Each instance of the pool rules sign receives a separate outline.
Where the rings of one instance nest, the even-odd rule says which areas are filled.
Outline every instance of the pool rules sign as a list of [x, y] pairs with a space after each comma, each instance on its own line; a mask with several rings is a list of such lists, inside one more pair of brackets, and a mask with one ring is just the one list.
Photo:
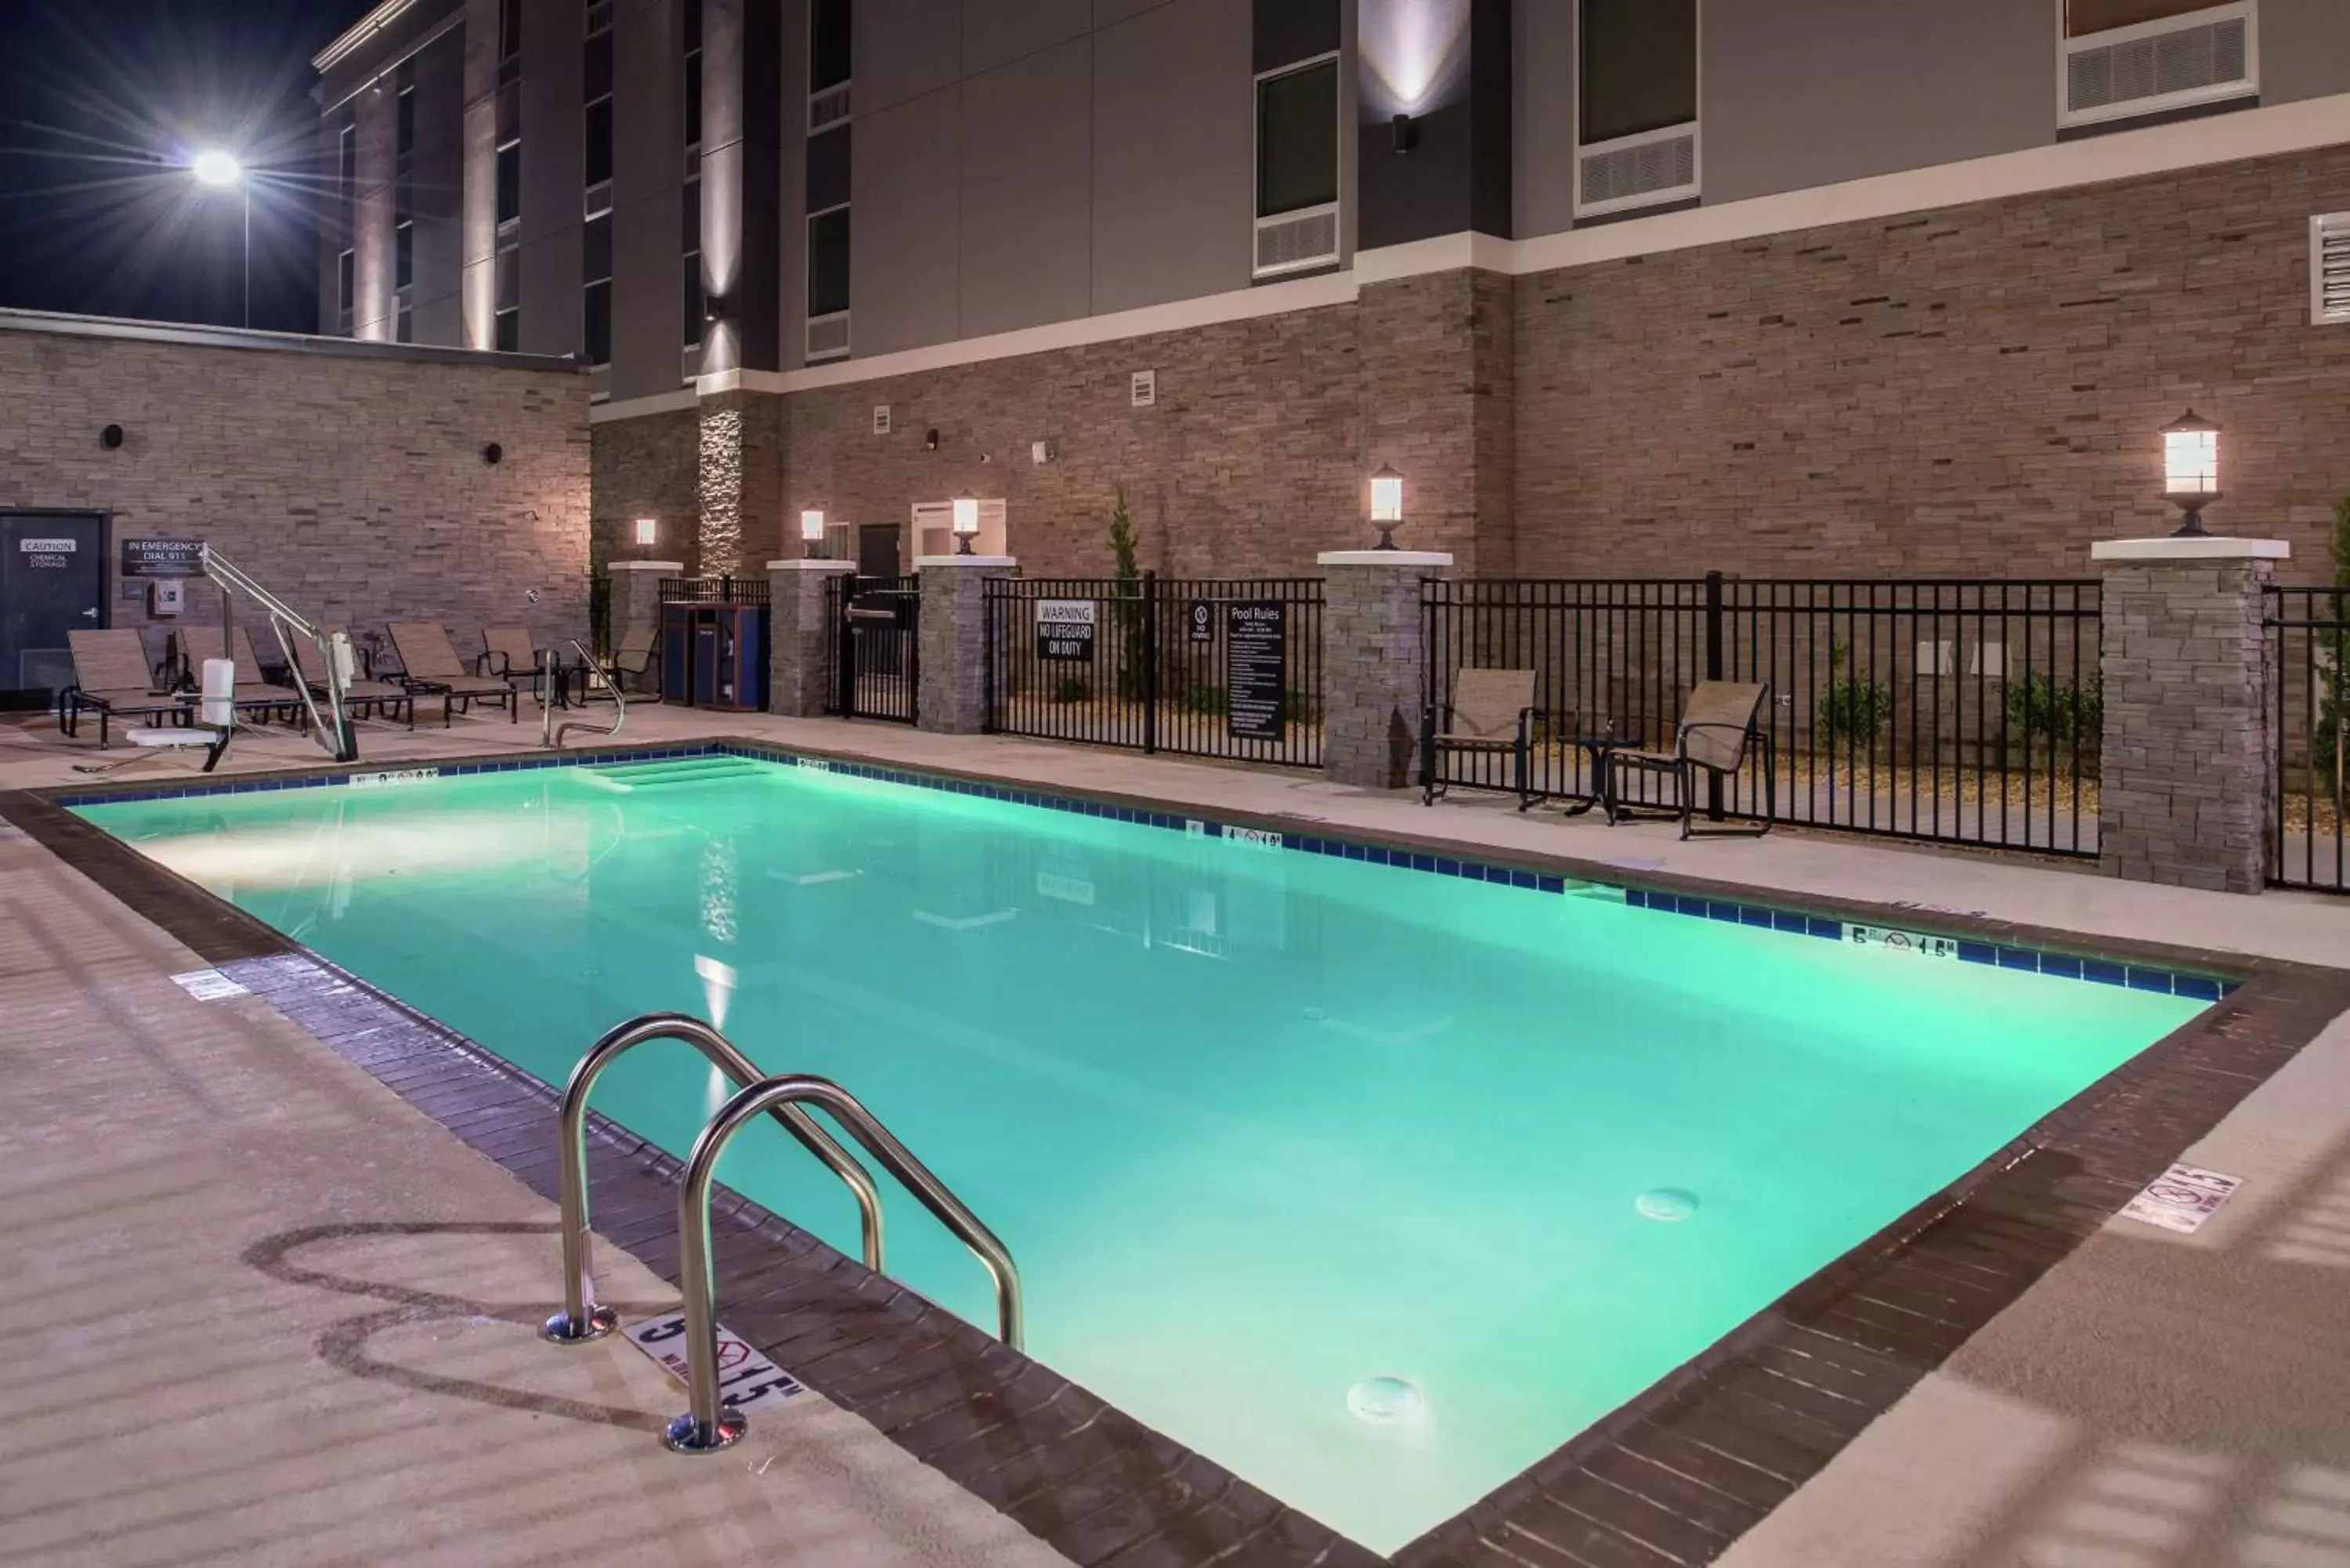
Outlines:
[[1036, 659], [1046, 661], [1090, 662], [1094, 661], [1097, 606], [1094, 600], [1038, 600], [1035, 618]]
[[1284, 606], [1279, 601], [1245, 601], [1226, 604], [1227, 727], [1230, 739], [1279, 741], [1283, 735], [1285, 638]]

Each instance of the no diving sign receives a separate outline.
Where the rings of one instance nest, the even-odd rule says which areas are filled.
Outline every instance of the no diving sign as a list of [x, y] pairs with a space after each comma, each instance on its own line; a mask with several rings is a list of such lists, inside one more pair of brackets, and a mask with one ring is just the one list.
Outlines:
[[[722, 1325], [717, 1330], [720, 1400], [741, 1412], [760, 1405], [780, 1403], [806, 1392], [806, 1386]], [[685, 1337], [685, 1314], [680, 1310], [623, 1328], [626, 1337], [683, 1382], [688, 1379], [690, 1365]]]

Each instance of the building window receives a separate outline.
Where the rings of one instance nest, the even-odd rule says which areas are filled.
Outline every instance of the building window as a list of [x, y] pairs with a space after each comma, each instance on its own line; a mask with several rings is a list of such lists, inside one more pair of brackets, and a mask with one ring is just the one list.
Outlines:
[[494, 348], [512, 353], [519, 349], [519, 251], [510, 245], [496, 252], [494, 271], [495, 306], [494, 337]]
[[412, 286], [414, 270], [414, 224], [412, 221], [402, 221], [395, 227], [394, 285], [396, 290], [405, 289]]
[[851, 0], [811, 0], [809, 10], [810, 70], [808, 91], [814, 96], [848, 82], [851, 76]]
[[346, 224], [350, 223], [355, 204], [358, 171], [357, 128], [355, 124], [348, 124], [341, 128], [338, 138], [338, 191]]
[[705, 301], [702, 280], [701, 227], [701, 182], [698, 179], [686, 182], [682, 191], [681, 231], [683, 295], [682, 343], [687, 348], [698, 348], [703, 338]]
[[518, 141], [499, 147], [496, 156], [496, 219], [500, 227], [518, 222], [520, 212], [520, 145]]
[[346, 249], [339, 253], [338, 259], [338, 308], [341, 329], [348, 334], [353, 324], [356, 296], [355, 250]]
[[2057, 0], [2061, 22], [2059, 125], [2067, 129], [2241, 100], [2247, 105], [2258, 96], [2258, 0], [2213, 5], [2210, 0]]
[[697, 155], [702, 137], [702, 10], [700, 0], [684, 0], [685, 26], [685, 44], [683, 58], [683, 138], [689, 159]]
[[503, 62], [519, 59], [522, 45], [522, 0], [500, 0], [498, 41], [499, 47], [499, 59]]
[[396, 157], [404, 161], [411, 156], [415, 149], [416, 128], [415, 97], [413, 88], [404, 88], [399, 92], [396, 102]]
[[1339, 255], [1339, 80], [1336, 57], [1326, 57], [1261, 75], [1256, 78], [1255, 258], [1253, 275], [1260, 278], [1335, 265]]
[[410, 344], [414, 341], [413, 310], [404, 306], [398, 311], [396, 317], [396, 341], [402, 344]]
[[608, 97], [586, 107], [585, 181], [589, 187], [608, 185], [613, 177], [613, 103]]
[[1578, 0], [1579, 109], [1575, 213], [1583, 216], [1692, 200], [1700, 192], [1699, 116], [1700, 0]]
[[592, 369], [609, 366], [611, 357], [611, 282], [607, 279], [587, 285], [585, 291], [584, 342], [587, 359]]
[[811, 319], [837, 314], [849, 309], [850, 209], [844, 205], [809, 216], [806, 313]]

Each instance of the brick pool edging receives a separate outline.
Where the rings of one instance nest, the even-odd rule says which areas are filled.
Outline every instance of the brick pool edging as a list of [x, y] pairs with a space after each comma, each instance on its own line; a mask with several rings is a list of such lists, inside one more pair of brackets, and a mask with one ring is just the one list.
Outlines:
[[[1976, 1168], [1793, 1289], [1709, 1349], [1504, 1486], [1394, 1554], [1408, 1568], [1635, 1568], [1709, 1563], [2075, 1246], [2350, 1004], [2350, 971], [2076, 935], [1970, 917], [1821, 898], [1413, 835], [1343, 833], [1311, 820], [1214, 808], [1219, 824], [1555, 877], [1629, 888], [1680, 915], [1775, 909], [1946, 938], [1993, 963], [2015, 952], [2119, 960], [2129, 970], [2218, 981], [2233, 989], [2223, 1001], [2066, 1102]], [[1147, 1568], [1382, 1561], [753, 1204], [731, 1193], [718, 1206], [722, 1310], [728, 1322], [784, 1366], [1081, 1563]], [[553, 1090], [484, 1049], [349, 977], [56, 805], [164, 792], [72, 788], [0, 797], [0, 814], [264, 996], [543, 1195], [553, 1196]], [[675, 1159], [600, 1118], [589, 1152], [599, 1234], [676, 1282]], [[723, 753], [773, 759], [812, 757], [926, 782], [945, 778], [1016, 797], [1048, 794], [1184, 823], [1208, 807], [1100, 791], [1042, 791], [1024, 781], [810, 747], [727, 741], [439, 764], [442, 774]], [[247, 790], [336, 782], [349, 770], [317, 769], [241, 782]]]

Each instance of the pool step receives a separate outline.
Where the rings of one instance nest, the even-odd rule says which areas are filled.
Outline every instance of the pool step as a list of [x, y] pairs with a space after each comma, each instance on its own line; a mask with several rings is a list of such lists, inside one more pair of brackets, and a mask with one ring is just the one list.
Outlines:
[[728, 754], [669, 762], [575, 769], [580, 782], [608, 792], [625, 794], [645, 789], [703, 784], [754, 776], [765, 771], [762, 763]]

